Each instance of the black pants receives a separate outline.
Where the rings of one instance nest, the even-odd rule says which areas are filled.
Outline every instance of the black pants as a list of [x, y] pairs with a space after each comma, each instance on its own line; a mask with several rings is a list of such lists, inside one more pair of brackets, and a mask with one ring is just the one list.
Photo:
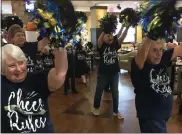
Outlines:
[[108, 83], [104, 89], [105, 91], [109, 91], [110, 89], [110, 83]]
[[[75, 76], [74, 75], [70, 76], [67, 74], [65, 79], [64, 86], [64, 92], [67, 93], [68, 89], [72, 88], [71, 89], [73, 93], [75, 90], [76, 92], [75, 85]], [[70, 86], [69, 81], [71, 78], [71, 87]]]
[[[75, 71], [74, 56], [73, 55], [69, 55], [68, 58], [68, 69], [65, 80], [64, 85], [64, 93], [67, 93], [67, 90], [71, 88], [72, 91], [72, 92], [76, 91], [75, 86]], [[69, 79], [71, 79], [71, 87], [70, 87], [69, 83]]]
[[139, 118], [139, 122], [141, 133], [167, 133], [167, 130], [166, 123], [168, 121], [164, 120], [156, 120], [142, 119]]
[[103, 92], [104, 88], [106, 87], [109, 82], [110, 84], [110, 86], [112, 94], [113, 102], [113, 111], [116, 113], [118, 113], [118, 108], [119, 94], [118, 87], [119, 73], [111, 74], [99, 74], [98, 72], [97, 81], [96, 90], [94, 100], [94, 108], [98, 109], [100, 106], [101, 99]]

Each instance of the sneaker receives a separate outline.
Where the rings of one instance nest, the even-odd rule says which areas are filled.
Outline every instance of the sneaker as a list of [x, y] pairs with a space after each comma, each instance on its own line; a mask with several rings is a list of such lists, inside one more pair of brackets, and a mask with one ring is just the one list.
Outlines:
[[124, 119], [124, 117], [119, 113], [113, 113], [113, 116], [115, 116], [119, 119]]
[[99, 109], [95, 109], [94, 107], [93, 111], [92, 111], [95, 116], [98, 116], [99, 114]]

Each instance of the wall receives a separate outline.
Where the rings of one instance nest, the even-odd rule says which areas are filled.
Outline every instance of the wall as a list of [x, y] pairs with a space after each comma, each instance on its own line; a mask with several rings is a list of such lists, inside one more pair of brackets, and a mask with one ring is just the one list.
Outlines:
[[18, 1], [11, 1], [12, 7], [12, 12], [14, 13], [10, 14], [3, 14], [2, 17], [7, 16], [16, 15], [20, 17], [20, 18], [23, 22], [25, 25], [27, 23], [29, 18], [31, 15], [31, 14], [25, 12], [25, 2], [21, 0], [16, 0]]
[[86, 14], [88, 18], [86, 25], [87, 25], [88, 33], [88, 40], [91, 41], [91, 30], [90, 32], [91, 24], [91, 13], [90, 12], [86, 12]]
[[26, 13], [25, 10], [25, 2], [23, 1], [12, 1], [13, 13], [21, 18], [25, 25], [27, 23], [29, 18], [31, 15], [31, 13]]
[[[31, 13], [26, 13], [25, 10], [25, 2], [21, 0], [13, 1], [15, 0], [11, 1], [13, 14], [4, 14], [1, 16], [15, 15], [19, 16], [22, 20], [24, 24], [27, 24], [28, 20], [31, 17]], [[94, 25], [95, 23], [96, 27], [99, 27], [99, 23], [97, 22], [92, 21], [91, 23], [91, 12], [86, 12], [88, 19], [87, 23], [88, 35], [88, 40], [91, 41], [91, 33], [90, 28], [91, 30], [91, 25]], [[137, 34], [136, 40], [137, 38], [137, 42], [141, 42], [141, 28], [139, 28], [141, 27], [137, 28], [137, 32], [136, 36]], [[97, 18], [98, 19], [100, 19], [100, 15], [99, 14], [101, 13], [97, 14]], [[96, 18], [94, 19], [93, 20], [97, 19]]]

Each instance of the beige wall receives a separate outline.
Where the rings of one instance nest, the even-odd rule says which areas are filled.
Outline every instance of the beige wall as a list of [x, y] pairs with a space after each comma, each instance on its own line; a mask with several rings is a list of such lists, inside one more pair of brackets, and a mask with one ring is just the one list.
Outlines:
[[16, 15], [20, 17], [20, 18], [23, 22], [25, 25], [27, 23], [29, 18], [31, 15], [31, 14], [26, 13], [25, 10], [25, 1], [19, 0], [13, 0], [12, 2], [11, 0], [12, 6], [12, 8], [13, 14], [3, 14], [3, 16], [5, 16]]
[[[102, 17], [103, 19], [103, 15], [104, 17], [107, 13], [107, 10], [105, 9], [96, 9], [96, 21], [97, 19], [96, 24], [96, 28], [99, 28], [100, 27], [100, 23], [99, 21]], [[92, 26], [92, 28], [93, 28], [93, 27]]]
[[92, 9], [92, 11], [90, 13], [91, 18], [92, 22], [90, 22], [91, 24], [91, 28], [99, 28], [99, 26], [100, 24], [98, 20], [99, 20], [104, 16], [106, 16], [104, 15], [108, 12], [107, 11], [106, 9]]
[[88, 18], [86, 25], [87, 25], [88, 35], [88, 40], [91, 41], [91, 30], [90, 32], [91, 24], [91, 13], [90, 12], [86, 12], [86, 14]]

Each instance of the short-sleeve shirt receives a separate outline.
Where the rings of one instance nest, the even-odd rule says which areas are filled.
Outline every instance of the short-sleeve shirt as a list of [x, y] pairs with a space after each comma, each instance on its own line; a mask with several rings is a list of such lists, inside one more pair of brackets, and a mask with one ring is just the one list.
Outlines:
[[25, 54], [25, 55], [27, 59], [27, 66], [28, 72], [35, 72], [36, 56], [37, 58], [38, 50], [38, 42], [25, 42], [25, 44], [21, 47], [20, 47]]
[[100, 62], [98, 72], [104, 74], [112, 73], [116, 73], [120, 71], [120, 69], [119, 65], [117, 52], [120, 47], [120, 44], [119, 46], [117, 36], [114, 36], [114, 39], [112, 43], [110, 44], [103, 43], [101, 47], [101, 48], [98, 49], [100, 53]]
[[131, 80], [134, 87], [134, 91], [136, 95], [135, 101], [137, 113], [137, 117], [141, 118], [150, 119], [166, 119], [166, 120], [170, 117], [172, 109], [173, 99], [172, 91], [170, 85], [170, 79], [166, 70], [171, 60], [173, 53], [173, 49], [171, 49], [164, 52], [160, 62], [158, 65], [154, 65], [147, 62], [145, 62], [143, 69], [140, 70], [136, 64], [135, 59], [135, 57], [132, 61], [131, 68]]
[[27, 133], [31, 133], [35, 132], [40, 133], [47, 133], [53, 132], [53, 126], [50, 120], [48, 105], [48, 97], [50, 94], [50, 92], [48, 88], [48, 74], [49, 70], [44, 70], [44, 71], [33, 73], [28, 73], [26, 78], [24, 82], [18, 83], [14, 83], [10, 81], [4, 76], [2, 76], [1, 100], [1, 129], [2, 133], [23, 133], [21, 132]]

